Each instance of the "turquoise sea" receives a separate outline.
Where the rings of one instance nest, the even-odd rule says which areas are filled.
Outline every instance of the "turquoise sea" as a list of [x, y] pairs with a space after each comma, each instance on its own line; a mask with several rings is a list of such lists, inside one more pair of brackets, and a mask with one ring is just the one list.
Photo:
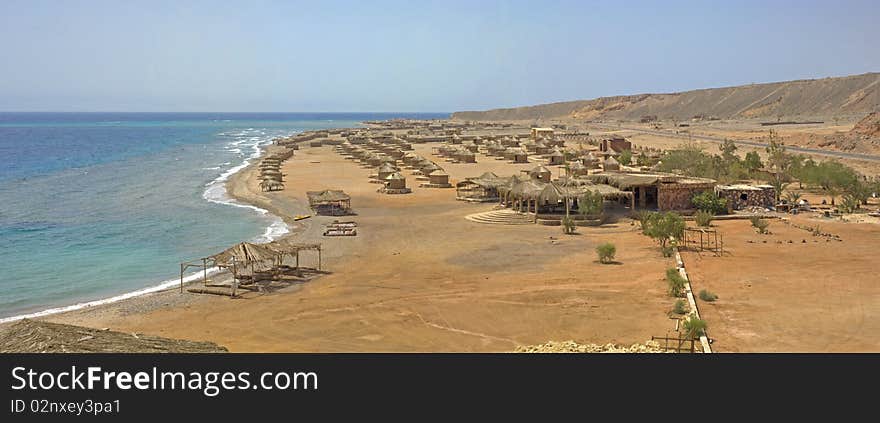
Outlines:
[[0, 319], [80, 306], [93, 301], [135, 295], [175, 284], [181, 261], [209, 255], [241, 240], [268, 241], [288, 231], [283, 222], [262, 210], [229, 200], [223, 182], [250, 160], [275, 137], [314, 129], [357, 126], [363, 120], [399, 118], [446, 118], [448, 114], [373, 113], [0, 113], [0, 255], [3, 265], [0, 274]]

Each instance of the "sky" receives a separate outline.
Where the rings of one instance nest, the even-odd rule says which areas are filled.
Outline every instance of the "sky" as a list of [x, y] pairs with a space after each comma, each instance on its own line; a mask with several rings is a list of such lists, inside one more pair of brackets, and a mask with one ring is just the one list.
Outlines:
[[745, 1], [552, 1], [278, 1], [88, 1], [0, 0], [0, 111], [116, 111], [445, 112], [519, 106], [626, 94], [670, 92], [754, 83], [839, 76], [880, 71], [880, 1]]

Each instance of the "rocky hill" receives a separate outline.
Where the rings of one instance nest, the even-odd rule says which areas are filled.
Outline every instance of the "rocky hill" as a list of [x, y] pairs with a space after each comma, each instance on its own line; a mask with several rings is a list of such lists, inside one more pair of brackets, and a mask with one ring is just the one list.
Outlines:
[[601, 98], [495, 110], [457, 112], [452, 115], [452, 119], [469, 120], [525, 120], [558, 118], [638, 120], [646, 116], [656, 116], [660, 119], [689, 119], [696, 116], [715, 117], [723, 119], [742, 118], [777, 119], [781, 117], [791, 118], [802, 117], [827, 117], [851, 115], [861, 115], [880, 110], [880, 72], [852, 76], [746, 85], [733, 87], [703, 89], [671, 94], [644, 94]]

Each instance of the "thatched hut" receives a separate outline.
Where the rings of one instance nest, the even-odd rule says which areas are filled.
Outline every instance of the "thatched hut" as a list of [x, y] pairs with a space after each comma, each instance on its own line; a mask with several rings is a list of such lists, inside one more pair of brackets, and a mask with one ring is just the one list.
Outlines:
[[590, 169], [599, 169], [599, 160], [591, 151], [585, 156], [581, 157], [581, 162], [585, 168]]
[[379, 167], [377, 176], [379, 180], [383, 180], [393, 173], [400, 171], [397, 167], [389, 163], [384, 163]]
[[401, 194], [410, 193], [411, 189], [407, 188], [406, 183], [406, 177], [399, 172], [394, 172], [386, 177], [384, 180], [385, 181], [385, 185], [382, 189], [378, 190], [383, 193], [390, 194]]
[[428, 174], [428, 182], [426, 183], [420, 184], [420, 187], [433, 188], [451, 188], [452, 186], [449, 182], [449, 175], [445, 171], [441, 169], [437, 169]]
[[515, 149], [514, 148], [513, 157], [513, 163], [527, 163], [529, 162], [528, 158], [528, 154], [523, 150], [519, 148]]
[[620, 169], [620, 164], [613, 156], [609, 156], [603, 163], [603, 170], [606, 171], [619, 171]]
[[565, 155], [558, 148], [554, 148], [552, 152], [548, 155], [548, 165], [562, 165], [565, 161]]
[[535, 180], [538, 180], [544, 183], [549, 183], [552, 177], [552, 173], [549, 169], [542, 165], [536, 167], [532, 169], [528, 172], [530, 177]]
[[568, 176], [576, 177], [586, 175], [589, 171], [586, 166], [583, 165], [581, 161], [576, 161], [569, 165], [568, 170]]
[[456, 160], [462, 163], [476, 163], [476, 158], [475, 153], [469, 150], [463, 149], [459, 150], [455, 156]]

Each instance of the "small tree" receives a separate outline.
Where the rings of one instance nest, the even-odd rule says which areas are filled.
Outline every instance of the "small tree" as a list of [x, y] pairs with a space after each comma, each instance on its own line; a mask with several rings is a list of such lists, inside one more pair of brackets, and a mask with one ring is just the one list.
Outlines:
[[713, 213], [705, 211], [698, 211], [694, 216], [695, 221], [699, 226], [703, 227], [707, 227], [711, 226], [711, 223], [714, 217]]
[[562, 219], [561, 223], [563, 230], [564, 234], [574, 234], [576, 231], [576, 226], [573, 219], [567, 216]]
[[639, 221], [642, 232], [644, 235], [648, 235], [648, 231], [650, 219], [656, 213], [645, 210], [641, 210], [634, 213], [634, 218]]
[[596, 250], [600, 263], [605, 264], [612, 262], [615, 256], [616, 252], [616, 248], [614, 244], [606, 242], [596, 247]]
[[620, 154], [618, 158], [618, 162], [622, 165], [630, 165], [632, 162], [633, 153], [629, 150], [623, 150]]
[[666, 212], [662, 213], [652, 213], [646, 222], [647, 226], [644, 230], [644, 233], [659, 243], [662, 250], [665, 252], [668, 244], [671, 238], [677, 239], [682, 237], [686, 225], [682, 217], [676, 213], [672, 212]]
[[761, 160], [760, 156], [757, 152], [753, 151], [746, 154], [744, 161], [744, 166], [749, 173], [752, 174], [763, 167], [764, 165]]
[[763, 234], [768, 233], [767, 229], [769, 226], [769, 222], [759, 216], [751, 216], [750, 219], [752, 226], [756, 229], [758, 233]]

